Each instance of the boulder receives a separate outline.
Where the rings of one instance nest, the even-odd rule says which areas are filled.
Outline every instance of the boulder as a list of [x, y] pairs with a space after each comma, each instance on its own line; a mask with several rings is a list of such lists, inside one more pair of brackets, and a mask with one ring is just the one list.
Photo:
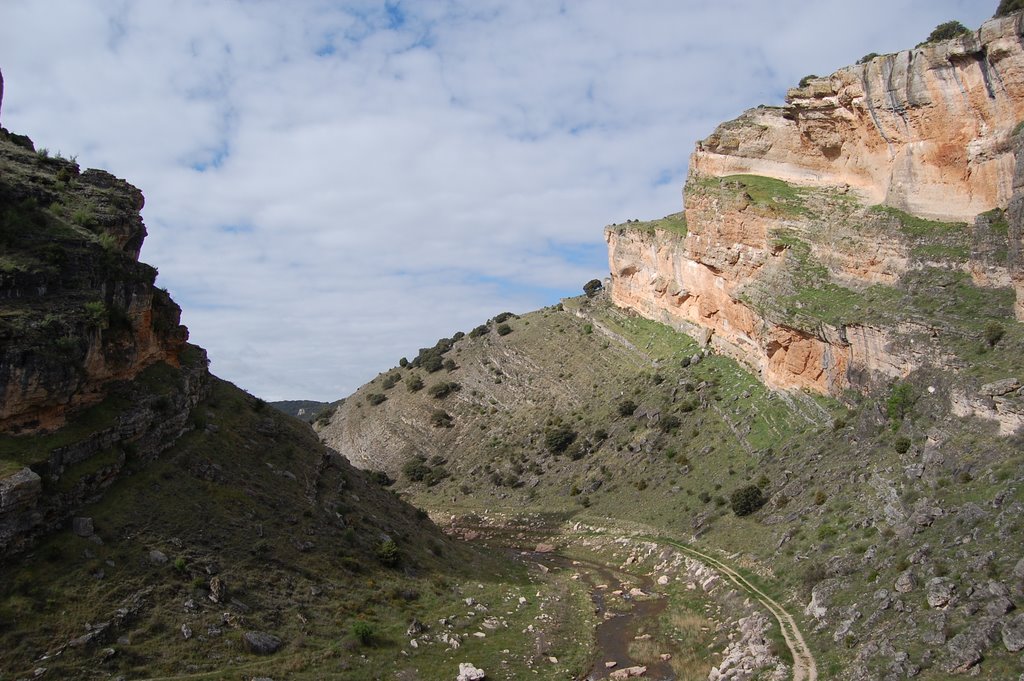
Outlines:
[[207, 597], [214, 603], [222, 603], [226, 598], [227, 592], [225, 583], [218, 575], [211, 578], [209, 585], [210, 592]]
[[150, 551], [148, 555], [148, 559], [150, 563], [157, 566], [166, 564], [169, 561], [165, 553], [155, 549]]
[[1016, 378], [1008, 378], [983, 385], [979, 390], [980, 395], [994, 397], [1004, 395], [1017, 390], [1022, 386]]
[[644, 676], [647, 671], [647, 666], [633, 666], [613, 671], [608, 678], [614, 681], [619, 681], [625, 679]]
[[909, 569], [903, 572], [896, 578], [894, 588], [898, 593], [907, 593], [913, 590], [917, 586], [918, 582], [916, 576]]
[[926, 599], [930, 607], [935, 608], [944, 608], [953, 603], [955, 599], [955, 586], [949, 578], [937, 577], [932, 579], [928, 582]]
[[73, 533], [77, 536], [85, 538], [92, 536], [94, 533], [94, 528], [93, 519], [90, 517], [75, 517], [72, 521], [72, 527]]
[[1018, 652], [1024, 649], [1024, 613], [1021, 613], [1005, 622], [1001, 630], [1003, 644], [1009, 652]]
[[459, 673], [457, 677], [457, 681], [483, 681], [486, 677], [485, 673], [482, 669], [476, 668], [472, 663], [460, 663], [459, 668]]
[[279, 638], [268, 633], [256, 631], [248, 631], [243, 634], [243, 641], [246, 648], [252, 653], [260, 655], [267, 655], [275, 653], [280, 649], [282, 642]]

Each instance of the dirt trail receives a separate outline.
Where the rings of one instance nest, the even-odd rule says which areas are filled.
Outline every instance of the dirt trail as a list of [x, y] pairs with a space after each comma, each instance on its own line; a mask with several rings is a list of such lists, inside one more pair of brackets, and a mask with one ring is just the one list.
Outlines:
[[793, 617], [777, 602], [726, 564], [704, 553], [674, 541], [658, 538], [651, 538], [657, 543], [669, 545], [705, 563], [719, 571], [737, 586], [751, 595], [769, 610], [778, 622], [785, 641], [793, 656], [793, 681], [818, 681], [816, 662]]

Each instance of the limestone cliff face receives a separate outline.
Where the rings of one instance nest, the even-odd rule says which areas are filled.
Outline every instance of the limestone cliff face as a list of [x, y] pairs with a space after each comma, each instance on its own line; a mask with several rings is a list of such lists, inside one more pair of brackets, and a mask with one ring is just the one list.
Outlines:
[[30, 139], [0, 129], [0, 559], [25, 550], [39, 536], [62, 526], [71, 512], [96, 497], [121, 476], [127, 462], [153, 459], [169, 447], [189, 428], [193, 408], [210, 390], [205, 351], [187, 345], [187, 329], [180, 325], [180, 308], [155, 284], [156, 270], [137, 260], [146, 232], [140, 213], [144, 200], [140, 190], [102, 170], [80, 171], [75, 162], [36, 151]]
[[870, 203], [885, 203], [921, 216], [950, 220], [965, 220], [998, 206], [1005, 207], [1011, 195], [1014, 164], [1010, 134], [1024, 116], [1024, 49], [1021, 42], [1021, 13], [986, 22], [975, 34], [875, 58], [866, 63], [842, 69], [828, 77], [812, 79], [803, 87], [789, 90], [785, 107], [754, 109], [719, 127], [693, 154], [690, 167], [694, 174], [718, 176], [746, 173], [771, 176], [804, 186], [850, 185]]
[[26, 137], [0, 133], [0, 204], [0, 234], [5, 254], [0, 265], [0, 297], [4, 309], [0, 331], [0, 430], [46, 430], [61, 426], [68, 412], [103, 400], [109, 382], [130, 379], [159, 360], [176, 365], [188, 331], [179, 324], [180, 310], [165, 292], [155, 288], [156, 270], [137, 261], [146, 231], [139, 213], [144, 202], [141, 191], [99, 169], [80, 172], [76, 163], [35, 153]]
[[1024, 117], [1024, 54], [1020, 14], [987, 22], [976, 34], [873, 59], [790, 91], [785, 108], [757, 108], [718, 128], [693, 154], [684, 195], [685, 228], [665, 228], [662, 223], [614, 225], [606, 228], [614, 303], [685, 331], [756, 370], [770, 387], [833, 394], [885, 384], [922, 366], [961, 369], [954, 346], [981, 342], [979, 312], [1000, 319], [1014, 311], [999, 301], [975, 311], [956, 304], [956, 298], [976, 295], [1003, 302], [1007, 290], [1016, 285], [1018, 319], [1024, 297], [1020, 262], [1021, 200], [1011, 201], [1024, 182], [1015, 160], [1016, 126]]

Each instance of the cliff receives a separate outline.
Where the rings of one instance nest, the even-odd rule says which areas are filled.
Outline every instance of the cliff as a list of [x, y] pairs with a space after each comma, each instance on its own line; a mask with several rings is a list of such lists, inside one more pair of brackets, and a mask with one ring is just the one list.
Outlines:
[[188, 430], [191, 410], [209, 391], [205, 352], [187, 345], [187, 329], [179, 324], [180, 308], [155, 284], [156, 270], [137, 260], [146, 232], [140, 213], [144, 200], [140, 190], [102, 170], [81, 171], [73, 159], [53, 157], [26, 138], [0, 128], [0, 549], [9, 556], [29, 546], [34, 539], [63, 525], [70, 512], [100, 495], [135, 461], [153, 460]]
[[[994, 325], [1015, 331], [1013, 290], [1021, 291], [1019, 215], [1005, 212], [1021, 179], [1016, 170], [1015, 131], [1024, 114], [1024, 49], [1021, 45], [1021, 13], [988, 22], [972, 35], [875, 58], [790, 90], [784, 108], [756, 108], [725, 124], [696, 146], [684, 192], [684, 214], [660, 221], [606, 227], [614, 303], [687, 332], [754, 369], [770, 387], [838, 395], [850, 387], [866, 391], [927, 366], [961, 371], [977, 363], [965, 355], [965, 347], [984, 345], [985, 329]], [[976, 371], [979, 385], [1013, 369], [1012, 364]]]

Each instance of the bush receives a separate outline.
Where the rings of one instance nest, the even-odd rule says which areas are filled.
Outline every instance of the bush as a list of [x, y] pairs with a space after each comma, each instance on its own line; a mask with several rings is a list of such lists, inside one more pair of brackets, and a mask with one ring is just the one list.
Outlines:
[[811, 81], [818, 78], [818, 76], [814, 74], [810, 74], [803, 77], [799, 82], [799, 87], [803, 88], [810, 84]]
[[906, 437], [900, 437], [895, 440], [894, 445], [895, 451], [898, 453], [903, 454], [909, 451], [911, 444], [911, 440]]
[[820, 506], [824, 504], [827, 500], [827, 496], [825, 492], [821, 490], [816, 490], [814, 498], [814, 504]]
[[766, 499], [760, 487], [756, 485], [749, 485], [738, 489], [733, 492], [730, 498], [731, 507], [736, 516], [740, 517], [750, 515], [757, 511], [766, 503]]
[[394, 567], [398, 565], [401, 559], [399, 548], [393, 540], [388, 539], [383, 541], [378, 545], [377, 552], [377, 557], [381, 564], [388, 567]]
[[545, 445], [551, 452], [556, 454], [564, 452], [575, 440], [577, 436], [576, 432], [567, 426], [561, 425], [549, 428], [545, 433]]
[[436, 399], [442, 399], [455, 392], [459, 391], [462, 387], [457, 382], [451, 381], [443, 381], [433, 385], [427, 391], [430, 396]]
[[424, 387], [424, 383], [421, 377], [417, 374], [411, 374], [405, 381], [406, 387], [409, 392], [416, 392], [420, 390]]
[[381, 393], [372, 393], [366, 396], [366, 402], [372, 406], [376, 406], [382, 403], [387, 399], [385, 395]]
[[476, 327], [469, 332], [469, 337], [473, 339], [478, 338], [490, 332], [489, 325], [483, 324]]
[[446, 411], [440, 409], [436, 409], [431, 412], [430, 421], [431, 425], [436, 427], [451, 428], [453, 427], [453, 417]]
[[511, 312], [504, 312], [497, 315], [492, 321], [496, 324], [500, 324], [510, 319], [519, 318]]
[[907, 383], [899, 383], [894, 386], [886, 403], [886, 411], [889, 418], [894, 421], [901, 421], [910, 411], [916, 400], [912, 386]]
[[496, 326], [496, 330], [499, 336], [504, 336], [509, 334], [512, 332], [512, 328], [506, 323], [502, 323]]
[[603, 290], [602, 282], [598, 279], [592, 279], [583, 285], [583, 290], [588, 298], [592, 297]]
[[924, 44], [951, 39], [963, 35], [971, 33], [971, 31], [960, 22], [953, 20], [938, 25], [927, 38]]
[[423, 359], [419, 365], [429, 373], [437, 372], [443, 368], [443, 358], [439, 355], [429, 355]]
[[385, 471], [379, 470], [368, 470], [367, 474], [370, 480], [379, 486], [386, 487], [391, 485], [395, 482]]
[[997, 343], [1002, 339], [1005, 333], [1004, 327], [998, 322], [993, 321], [988, 324], [987, 325], [984, 332], [984, 337], [990, 348], [994, 348]]
[[668, 415], [661, 418], [658, 425], [660, 430], [665, 433], [674, 433], [682, 424], [681, 420], [676, 415]]
[[399, 382], [400, 378], [399, 374], [395, 373], [390, 373], [385, 376], [382, 382], [382, 388], [385, 390], [389, 390], [393, 387]]
[[618, 403], [617, 408], [618, 414], [621, 416], [630, 416], [637, 410], [637, 405], [632, 401], [628, 399]]
[[1001, 0], [994, 16], [997, 17], [1002, 17], [1014, 12], [1024, 9], [1024, 0]]
[[875, 52], [872, 52], [867, 54], [857, 61], [857, 64], [865, 64], [871, 61], [875, 58], [881, 55]]
[[403, 368], [405, 368], [409, 365], [409, 361], [406, 357], [402, 357], [399, 361], [399, 366]]
[[363, 646], [371, 646], [376, 635], [374, 627], [364, 620], [358, 620], [352, 625], [351, 632], [353, 637]]

